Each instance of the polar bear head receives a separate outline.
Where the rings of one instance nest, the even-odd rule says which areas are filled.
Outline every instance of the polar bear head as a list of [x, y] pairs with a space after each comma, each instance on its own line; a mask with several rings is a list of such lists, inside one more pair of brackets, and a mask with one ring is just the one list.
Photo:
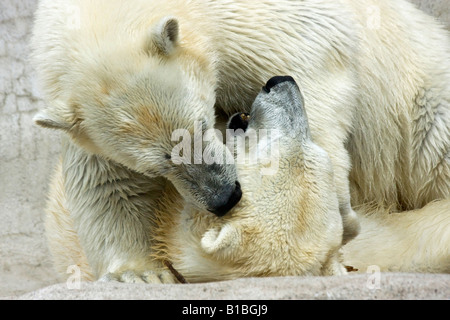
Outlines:
[[[238, 163], [238, 173], [244, 194], [242, 200], [226, 217], [212, 221], [201, 239], [201, 249], [222, 267], [246, 276], [265, 276], [340, 273], [343, 267], [337, 263], [337, 270], [328, 270], [341, 244], [343, 228], [333, 177], [332, 165], [326, 152], [312, 141], [302, 95], [294, 80], [290, 77], [273, 77], [263, 88], [254, 102], [248, 123], [246, 115], [239, 114], [230, 120], [229, 126], [246, 129], [235, 135], [248, 136], [251, 130], [258, 131], [262, 129], [277, 130], [272, 139], [259, 139], [256, 147], [258, 151], [276, 148], [279, 152], [264, 155], [265, 163]], [[277, 169], [271, 174], [263, 174], [262, 169], [268, 166], [271, 161], [278, 161]], [[248, 146], [245, 150], [246, 154], [250, 153], [252, 148]]]
[[[232, 156], [222, 141], [213, 134], [205, 134], [215, 126], [215, 115], [214, 111], [216, 82], [212, 66], [200, 50], [196, 51], [183, 45], [179, 32], [178, 20], [172, 17], [165, 17], [151, 23], [145, 28], [136, 28], [127, 33], [123, 26], [102, 25], [99, 21], [82, 16], [83, 22], [78, 30], [65, 30], [64, 52], [54, 61], [49, 61], [41, 71], [47, 92], [48, 107], [36, 115], [35, 122], [42, 126], [65, 131], [76, 143], [87, 151], [111, 160], [150, 177], [163, 176], [170, 180], [187, 201], [199, 208], [208, 210], [218, 215], [223, 215], [241, 199], [241, 191], [234, 164], [225, 161], [205, 162], [203, 157], [206, 152], [222, 159]], [[184, 143], [182, 153], [173, 152], [180, 143]], [[180, 157], [182, 161], [174, 161], [173, 156]], [[190, 139], [181, 141], [186, 134]], [[185, 37], [196, 37], [189, 34]]]

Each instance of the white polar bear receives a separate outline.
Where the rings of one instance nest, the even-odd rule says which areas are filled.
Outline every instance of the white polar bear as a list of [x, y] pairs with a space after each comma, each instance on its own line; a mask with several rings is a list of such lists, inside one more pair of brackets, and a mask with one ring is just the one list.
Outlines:
[[[34, 63], [41, 79], [48, 106], [35, 117], [39, 125], [64, 130], [68, 137], [53, 189], [54, 194], [63, 194], [63, 198], [51, 196], [53, 202], [63, 199], [74, 232], [96, 277], [128, 270], [152, 270], [155, 266], [151, 249], [156, 228], [151, 221], [161, 196], [170, 181], [188, 204], [222, 217], [239, 202], [242, 193], [234, 165], [174, 165], [169, 156], [177, 142], [171, 139], [173, 131], [180, 128], [194, 131], [197, 121], [205, 131], [236, 111], [248, 111], [262, 83], [275, 74], [291, 74], [297, 81], [304, 95], [313, 140], [327, 152], [333, 165], [334, 179], [344, 230], [344, 243], [358, 234], [359, 225], [351, 205], [369, 207], [381, 214], [419, 209], [433, 201], [450, 197], [449, 141], [450, 95], [449, 35], [434, 20], [403, 0], [323, 1], [190, 1], [42, 0], [38, 8], [32, 42]], [[49, 237], [54, 252], [64, 251], [74, 234], [66, 231], [60, 206], [49, 210]], [[220, 140], [213, 137], [202, 147], [228, 158], [230, 153]]]

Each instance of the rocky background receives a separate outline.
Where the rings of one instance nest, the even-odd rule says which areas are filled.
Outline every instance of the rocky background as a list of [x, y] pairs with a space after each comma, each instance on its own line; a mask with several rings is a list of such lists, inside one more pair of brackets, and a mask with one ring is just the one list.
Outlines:
[[[355, 275], [345, 279], [296, 278], [292, 279], [243, 279], [232, 282], [215, 284], [180, 286], [168, 286], [156, 292], [154, 286], [143, 287], [138, 289], [131, 286], [106, 285], [107, 293], [97, 284], [85, 284], [82, 289], [68, 292], [66, 283], [35, 291], [58, 282], [51, 265], [49, 252], [45, 243], [43, 220], [43, 210], [49, 179], [60, 150], [59, 133], [38, 128], [32, 122], [32, 117], [43, 105], [33, 71], [28, 62], [29, 49], [28, 44], [33, 23], [33, 14], [36, 8], [37, 0], [0, 0], [0, 297], [15, 298], [27, 293], [23, 298], [145, 298], [245, 298], [358, 298], [412, 298], [417, 297], [440, 298], [450, 298], [449, 287], [449, 277], [440, 275], [386, 275], [381, 291], [368, 291], [367, 276]], [[440, 19], [450, 31], [450, 0], [411, 0], [422, 9]], [[255, 289], [252, 294], [244, 289], [250, 286]], [[356, 292], [360, 295], [352, 296], [351, 292]], [[142, 296], [135, 293], [142, 292]]]

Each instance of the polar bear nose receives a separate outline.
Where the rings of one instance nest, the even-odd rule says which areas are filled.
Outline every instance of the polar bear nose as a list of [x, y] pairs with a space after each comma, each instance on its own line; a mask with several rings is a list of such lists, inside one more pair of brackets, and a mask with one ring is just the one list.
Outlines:
[[242, 196], [242, 192], [240, 184], [238, 181], [236, 181], [234, 190], [231, 193], [225, 192], [218, 197], [210, 207], [209, 211], [220, 217], [223, 216], [231, 210], [240, 200]]
[[250, 113], [237, 113], [233, 115], [232, 115], [228, 123], [227, 128], [229, 129], [236, 130], [241, 129], [245, 132], [247, 130], [249, 122], [250, 117]]
[[286, 82], [291, 82], [296, 83], [294, 79], [290, 76], [275, 76], [268, 80], [268, 81], [264, 87], [263, 88], [264, 91], [268, 93], [270, 92], [271, 88], [272, 88], [281, 83]]

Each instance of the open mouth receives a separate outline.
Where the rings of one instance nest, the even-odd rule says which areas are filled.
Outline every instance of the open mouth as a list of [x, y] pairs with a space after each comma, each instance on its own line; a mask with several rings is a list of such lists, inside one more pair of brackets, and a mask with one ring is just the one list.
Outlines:
[[220, 217], [224, 216], [227, 213], [241, 200], [242, 196], [242, 192], [240, 184], [237, 180], [236, 182], [236, 186], [234, 190], [228, 198], [228, 199], [224, 204], [220, 205], [213, 209], [208, 209], [208, 211]]

